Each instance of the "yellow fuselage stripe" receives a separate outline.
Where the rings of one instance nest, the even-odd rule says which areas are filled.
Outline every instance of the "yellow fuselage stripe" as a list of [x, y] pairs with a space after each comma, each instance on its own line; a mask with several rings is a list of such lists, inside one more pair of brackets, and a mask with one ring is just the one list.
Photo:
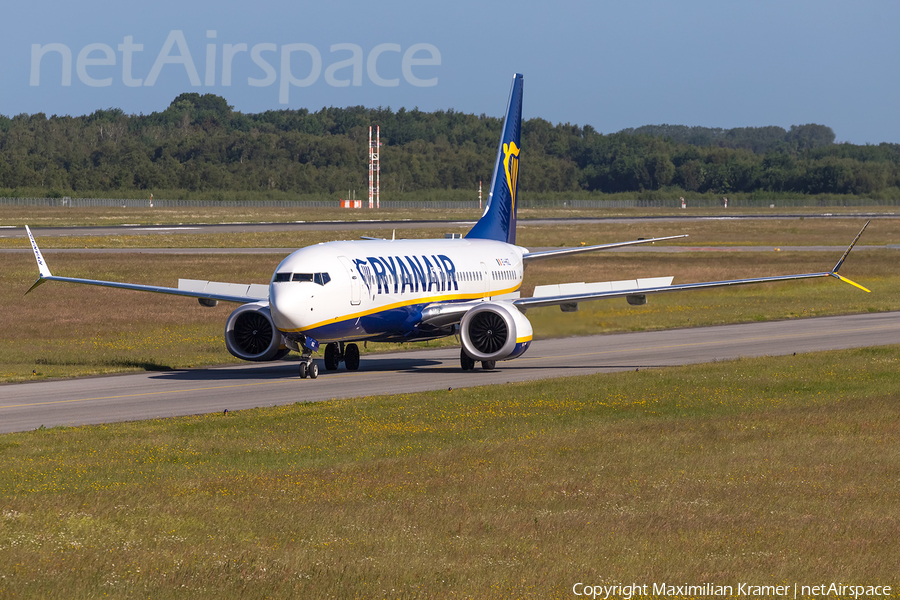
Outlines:
[[330, 325], [344, 321], [351, 320], [381, 312], [418, 304], [426, 304], [434, 302], [445, 302], [459, 300], [468, 300], [485, 298], [515, 292], [521, 287], [521, 281], [513, 287], [501, 290], [495, 290], [487, 293], [447, 294], [429, 297], [416, 298], [386, 305], [355, 313], [334, 317], [302, 328], [283, 330], [289, 332], [301, 332], [311, 330], [326, 325]]

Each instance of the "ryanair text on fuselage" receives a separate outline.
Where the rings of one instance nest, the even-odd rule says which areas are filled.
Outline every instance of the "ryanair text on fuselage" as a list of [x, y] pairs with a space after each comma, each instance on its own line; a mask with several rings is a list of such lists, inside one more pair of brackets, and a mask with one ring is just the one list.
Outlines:
[[438, 291], [442, 292], [458, 290], [456, 267], [448, 256], [441, 254], [439, 255], [368, 257], [364, 259], [354, 259], [354, 263], [368, 288], [378, 294], [397, 294]]

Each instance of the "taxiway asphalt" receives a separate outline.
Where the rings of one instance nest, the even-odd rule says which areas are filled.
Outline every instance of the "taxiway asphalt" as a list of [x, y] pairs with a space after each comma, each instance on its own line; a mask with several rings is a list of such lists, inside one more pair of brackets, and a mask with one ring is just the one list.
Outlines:
[[648, 332], [643, 332], [535, 341], [523, 358], [498, 364], [496, 371], [461, 371], [458, 347], [364, 356], [359, 371], [326, 371], [321, 366], [318, 380], [299, 379], [296, 361], [61, 380], [0, 385], [0, 433], [29, 430], [40, 427], [67, 426], [168, 417], [341, 398], [433, 390], [438, 396], [453, 388], [526, 381], [544, 378], [662, 367], [762, 355], [784, 356], [787, 362], [793, 353], [900, 343], [900, 312], [891, 312]]

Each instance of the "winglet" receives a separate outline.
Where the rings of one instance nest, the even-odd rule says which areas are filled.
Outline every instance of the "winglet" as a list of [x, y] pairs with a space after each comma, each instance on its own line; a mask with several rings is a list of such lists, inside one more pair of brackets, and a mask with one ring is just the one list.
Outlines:
[[846, 258], [861, 236], [863, 232], [866, 228], [870, 222], [870, 220], [867, 220], [863, 227], [832, 270], [832, 273], [837, 273]]
[[26, 291], [26, 295], [45, 281], [47, 277], [53, 277], [46, 263], [31, 231], [29, 227], [26, 224], [25, 228], [31, 244], [39, 270], [39, 279]]
[[842, 276], [834, 272], [831, 272], [830, 275], [840, 280], [850, 284], [866, 292], [870, 292], [872, 291]]
[[846, 258], [857, 242], [868, 225], [871, 220], [868, 220], [844, 253], [838, 262], [829, 274], [834, 277], [840, 280], [850, 284], [866, 292], [870, 292], [870, 290], [842, 276], [837, 273]]

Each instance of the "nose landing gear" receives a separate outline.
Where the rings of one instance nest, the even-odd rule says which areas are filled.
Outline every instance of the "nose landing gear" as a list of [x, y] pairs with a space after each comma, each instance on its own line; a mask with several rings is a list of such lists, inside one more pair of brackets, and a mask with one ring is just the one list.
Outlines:
[[306, 378], [316, 379], [318, 376], [318, 366], [312, 359], [311, 355], [308, 357], [303, 357], [299, 367], [299, 375], [301, 379]]

